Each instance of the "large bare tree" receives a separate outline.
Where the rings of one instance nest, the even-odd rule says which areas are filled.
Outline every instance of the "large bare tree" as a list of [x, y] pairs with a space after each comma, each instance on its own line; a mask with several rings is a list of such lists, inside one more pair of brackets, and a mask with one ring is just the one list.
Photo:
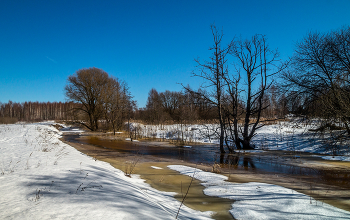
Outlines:
[[350, 27], [345, 27], [339, 30], [326, 33], [311, 32], [301, 41], [296, 46], [295, 54], [292, 59], [292, 68], [283, 74], [286, 83], [285, 86], [288, 90], [289, 97], [295, 100], [299, 100], [301, 106], [305, 109], [309, 109], [309, 114], [324, 118], [321, 130], [328, 129], [335, 125], [344, 127], [345, 133], [348, 138], [350, 135], [350, 41]]
[[224, 146], [225, 127], [224, 110], [224, 106], [223, 102], [225, 90], [225, 84], [224, 77], [227, 73], [227, 60], [226, 56], [229, 51], [229, 47], [222, 47], [222, 41], [223, 33], [220, 33], [215, 26], [216, 25], [211, 25], [211, 29], [213, 37], [213, 46], [209, 49], [212, 53], [212, 54], [208, 61], [201, 62], [198, 58], [196, 61], [197, 62], [199, 71], [197, 72], [193, 72], [193, 76], [199, 77], [204, 79], [204, 83], [201, 88], [203, 90], [198, 90], [199, 92], [194, 91], [187, 88], [186, 89], [192, 93], [200, 97], [212, 105], [217, 109], [217, 117], [219, 124], [219, 131], [215, 132], [219, 135], [219, 145], [221, 153], [225, 153]]
[[[211, 27], [214, 41], [214, 45], [210, 48], [212, 55], [208, 61], [203, 62], [197, 61], [200, 70], [198, 74], [196, 71], [193, 75], [204, 79], [204, 84], [199, 92], [187, 89], [205, 100], [212, 105], [216, 107], [217, 117], [219, 124], [219, 129], [218, 133], [221, 153], [225, 153], [224, 143], [230, 153], [234, 152], [234, 145], [238, 149], [252, 149], [250, 142], [260, 127], [264, 126], [261, 116], [263, 110], [268, 107], [266, 103], [266, 92], [272, 84], [272, 76], [280, 72], [286, 65], [281, 63], [278, 59], [279, 55], [277, 50], [270, 50], [265, 36], [257, 34], [250, 39], [240, 39], [231, 41], [227, 46], [222, 47], [222, 38], [223, 34], [218, 32], [213, 24]], [[233, 61], [233, 68], [229, 72], [229, 54]]]
[[122, 97], [120, 83], [115, 79], [111, 77], [104, 70], [93, 67], [92, 68], [82, 69], [79, 70], [74, 74], [68, 77], [68, 83], [65, 88], [66, 96], [68, 100], [80, 103], [81, 105], [73, 110], [82, 112], [85, 120], [80, 121], [81, 124], [93, 131], [99, 130], [99, 120], [107, 115], [114, 118], [108, 118], [114, 123], [118, 117], [116, 114], [121, 104], [121, 100], [117, 100]]
[[[256, 132], [260, 128], [264, 126], [264, 122], [261, 117], [262, 111], [268, 107], [264, 101], [267, 91], [272, 84], [272, 76], [278, 73], [285, 68], [285, 64], [280, 63], [278, 51], [270, 49], [267, 43], [266, 36], [258, 34], [249, 39], [240, 39], [232, 42], [230, 49], [230, 53], [235, 61], [233, 61], [234, 69], [232, 76], [228, 74], [224, 75], [227, 90], [230, 95], [231, 104], [229, 105], [232, 109], [226, 114], [227, 118], [227, 128], [231, 135], [230, 136], [235, 143], [237, 149], [249, 149], [253, 148], [250, 143]], [[239, 125], [239, 120], [243, 120], [242, 125]]]

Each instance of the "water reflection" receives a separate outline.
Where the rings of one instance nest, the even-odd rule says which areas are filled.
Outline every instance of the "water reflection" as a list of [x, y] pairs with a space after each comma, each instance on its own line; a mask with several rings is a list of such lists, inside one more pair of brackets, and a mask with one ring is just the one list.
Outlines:
[[253, 162], [252, 158], [245, 156], [241, 156], [238, 154], [232, 155], [234, 154], [220, 154], [220, 160], [219, 162], [221, 165], [222, 166], [230, 168], [236, 168], [242, 167], [247, 170], [248, 169], [256, 169], [256, 167], [254, 161]]

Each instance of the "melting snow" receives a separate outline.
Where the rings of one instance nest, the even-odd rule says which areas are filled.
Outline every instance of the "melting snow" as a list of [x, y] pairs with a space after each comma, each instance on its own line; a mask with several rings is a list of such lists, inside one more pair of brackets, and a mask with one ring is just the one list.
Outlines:
[[317, 220], [324, 219], [350, 219], [350, 212], [340, 209], [313, 199], [306, 195], [284, 187], [270, 184], [254, 182], [239, 184], [241, 183], [236, 183], [226, 182], [227, 177], [222, 175], [202, 171], [202, 170], [186, 166], [178, 165], [170, 165], [169, 168], [177, 171], [182, 174], [190, 176], [203, 182], [202, 185], [206, 187], [204, 191], [205, 194], [211, 196], [216, 196], [235, 200], [232, 205], [230, 212], [236, 219], [313, 219]]

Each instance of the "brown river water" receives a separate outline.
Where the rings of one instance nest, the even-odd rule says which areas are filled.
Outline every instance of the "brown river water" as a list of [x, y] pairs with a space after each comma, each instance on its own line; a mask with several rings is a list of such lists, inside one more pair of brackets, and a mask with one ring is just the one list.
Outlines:
[[[137, 174], [154, 188], [164, 191], [178, 192], [176, 197], [180, 202], [192, 178], [180, 174], [167, 168], [167, 165], [176, 164], [181, 164], [199, 168], [203, 170], [217, 172], [229, 177], [229, 181], [236, 182], [262, 182], [280, 185], [307, 194], [320, 201], [325, 202], [343, 209], [350, 211], [350, 162], [328, 162], [306, 153], [293, 154], [289, 152], [274, 151], [262, 152], [242, 152], [234, 154], [220, 154], [216, 145], [193, 145], [189, 148], [158, 142], [136, 142], [116, 140], [99, 136], [64, 135], [64, 141], [86, 154], [100, 160], [108, 162], [115, 167], [122, 170], [130, 169], [130, 164], [136, 163], [133, 173]], [[196, 179], [192, 184], [184, 204], [193, 209], [204, 211], [216, 211], [215, 219], [233, 219], [228, 211], [234, 201], [215, 197], [210, 197], [203, 194], [204, 187]], [[164, 169], [154, 169], [150, 166], [156, 166]]]

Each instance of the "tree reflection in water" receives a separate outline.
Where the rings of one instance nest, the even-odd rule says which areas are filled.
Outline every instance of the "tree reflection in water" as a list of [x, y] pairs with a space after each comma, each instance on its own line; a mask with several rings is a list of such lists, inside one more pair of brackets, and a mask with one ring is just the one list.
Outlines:
[[255, 169], [256, 167], [253, 161], [250, 157], [245, 156], [241, 156], [238, 154], [235, 155], [231, 154], [220, 154], [220, 159], [219, 163], [223, 166], [235, 168], [237, 168], [240, 166], [246, 168], [244, 169], [248, 169], [250, 168]]

